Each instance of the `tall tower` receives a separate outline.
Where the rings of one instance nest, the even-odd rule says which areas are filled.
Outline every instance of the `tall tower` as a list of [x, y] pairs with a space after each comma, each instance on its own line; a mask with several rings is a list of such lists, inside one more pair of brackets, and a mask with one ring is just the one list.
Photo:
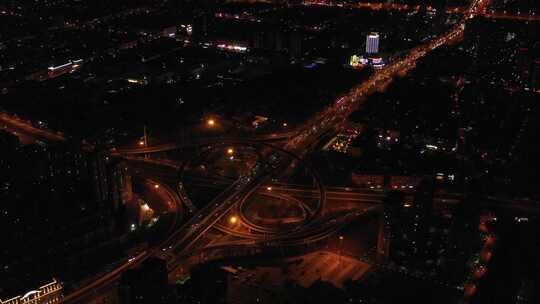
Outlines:
[[368, 34], [366, 38], [366, 54], [375, 54], [379, 52], [379, 34], [375, 32], [371, 32], [373, 33]]
[[380, 218], [377, 242], [377, 248], [376, 259], [378, 263], [383, 263], [388, 261], [391, 253], [391, 246], [392, 240], [402, 231], [401, 215], [404, 199], [404, 195], [401, 191], [390, 190], [383, 200], [383, 213]]
[[523, 87], [530, 87], [532, 74], [531, 69], [533, 63], [530, 52], [528, 47], [520, 47], [517, 52], [516, 57], [516, 67], [517, 71], [518, 79], [520, 83]]
[[383, 263], [387, 261], [389, 257], [390, 245], [392, 233], [391, 235], [391, 229], [389, 221], [389, 216], [387, 212], [383, 211], [382, 215], [379, 219], [379, 225], [377, 237], [377, 244], [376, 261], [379, 263]]
[[540, 58], [537, 58], [537, 59], [533, 61], [532, 74], [532, 79], [531, 84], [532, 90], [537, 91], [535, 92], [540, 92]]

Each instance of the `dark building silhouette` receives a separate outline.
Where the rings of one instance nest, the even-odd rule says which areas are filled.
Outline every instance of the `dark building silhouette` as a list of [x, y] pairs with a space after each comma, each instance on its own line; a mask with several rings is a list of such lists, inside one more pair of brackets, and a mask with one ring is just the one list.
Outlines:
[[198, 266], [191, 270], [190, 290], [196, 302], [196, 303], [209, 304], [214, 304], [225, 303], [226, 299], [227, 285], [227, 273], [215, 264], [211, 263]]
[[393, 249], [391, 243], [395, 240], [396, 236], [401, 234], [402, 228], [402, 219], [401, 214], [404, 207], [404, 193], [400, 191], [391, 190], [383, 200], [383, 213], [380, 220], [377, 249], [377, 260], [380, 262], [387, 262]]
[[130, 269], [122, 274], [119, 287], [120, 303], [125, 304], [154, 304], [167, 303], [168, 291], [168, 273], [166, 265], [166, 261], [161, 259], [152, 257], [144, 261], [138, 268]]
[[5, 150], [1, 153], [8, 153], [11, 151], [13, 151], [18, 148], [20, 144], [19, 139], [18, 137], [6, 131], [2, 130], [0, 130], [0, 144], [3, 148]]
[[533, 61], [532, 70], [531, 80], [532, 84], [531, 86], [533, 90], [537, 91], [535, 92], [540, 92], [540, 56]]
[[[50, 280], [53, 275], [62, 278], [72, 275], [69, 259], [111, 238], [115, 224], [112, 215], [121, 203], [121, 174], [117, 165], [108, 161], [103, 154], [83, 149], [75, 143], [59, 143], [48, 146], [40, 145], [20, 146], [15, 138], [2, 132], [0, 139], [2, 145], [0, 161], [0, 217], [0, 237], [7, 246], [0, 253], [0, 260], [8, 261], [0, 271], [0, 276], [10, 279], [2, 285], [7, 296], [19, 294]], [[27, 275], [34, 259], [40, 260], [40, 268], [32, 270], [32, 277]], [[92, 259], [76, 263], [81, 268], [86, 267], [85, 262], [92, 262]]]
[[384, 210], [379, 232], [378, 243], [378, 262], [390, 262], [402, 266], [415, 269], [428, 269], [440, 262], [442, 249], [448, 245], [448, 237], [449, 231], [448, 227], [441, 227], [447, 223], [435, 215], [434, 204], [434, 193], [436, 185], [435, 180], [431, 175], [421, 181], [412, 199], [402, 192], [393, 190], [388, 193], [383, 202]]

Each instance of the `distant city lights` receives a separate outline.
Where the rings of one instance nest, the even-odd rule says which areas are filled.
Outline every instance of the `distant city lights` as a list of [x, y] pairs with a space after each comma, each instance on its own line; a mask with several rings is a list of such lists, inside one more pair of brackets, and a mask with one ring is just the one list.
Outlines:
[[369, 65], [377, 69], [383, 68], [386, 64], [383, 58], [381, 57], [369, 57], [367, 58], [363, 56], [353, 55], [352, 55], [349, 60], [349, 66], [356, 69], [360, 69], [368, 65]]
[[244, 46], [237, 45], [231, 44], [227, 44], [221, 43], [223, 44], [218, 44], [217, 47], [219, 49], [225, 50], [227, 51], [240, 52], [242, 53], [247, 52], [248, 48]]

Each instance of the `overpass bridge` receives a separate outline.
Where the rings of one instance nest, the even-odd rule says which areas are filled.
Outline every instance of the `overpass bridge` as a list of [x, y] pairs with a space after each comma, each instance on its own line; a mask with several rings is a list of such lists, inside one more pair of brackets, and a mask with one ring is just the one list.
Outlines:
[[[451, 30], [432, 41], [411, 50], [408, 55], [395, 61], [384, 68], [376, 72], [363, 83], [355, 87], [351, 91], [304, 125], [299, 131], [284, 144], [281, 153], [271, 151], [264, 154], [265, 159], [253, 168], [249, 176], [239, 179], [230, 186], [211, 203], [196, 212], [193, 217], [174, 233], [170, 236], [165, 245], [175, 257], [169, 264], [172, 272], [181, 262], [181, 257], [194, 250], [193, 245], [230, 210], [268, 181], [272, 175], [286, 172], [297, 164], [295, 155], [305, 155], [306, 150], [312, 149], [325, 133], [345, 122], [350, 113], [364, 102], [366, 96], [376, 91], [380, 85], [385, 85], [396, 76], [404, 71], [414, 68], [416, 61], [442, 45], [455, 42], [463, 34], [465, 22], [478, 14], [489, 1], [483, 0], [473, 0], [466, 10], [462, 19]], [[64, 299], [63, 303], [81, 303], [80, 299], [89, 295], [94, 289], [112, 284], [120, 273], [133, 266], [126, 263], [92, 284], [92, 287], [83, 287]], [[293, 243], [306, 240], [307, 236], [301, 235], [303, 231], [316, 231], [317, 226], [308, 224], [299, 228], [298, 232], [277, 237], [274, 241], [267, 241], [267, 244], [276, 244]], [[350, 213], [343, 216], [343, 221], [329, 221], [318, 228], [333, 227], [338, 223], [346, 222], [355, 217]], [[136, 256], [134, 264], [140, 263], [146, 257], [156, 254], [156, 248]], [[314, 238], [315, 239], [329, 234], [322, 232]], [[144, 149], [143, 153], [153, 152]], [[286, 160], [282, 155], [289, 155]]]

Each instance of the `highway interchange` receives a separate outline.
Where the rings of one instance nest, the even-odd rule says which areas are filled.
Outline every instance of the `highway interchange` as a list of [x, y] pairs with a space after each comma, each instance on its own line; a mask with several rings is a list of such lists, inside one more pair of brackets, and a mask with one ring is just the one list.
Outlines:
[[[333, 132], [346, 120], [350, 113], [361, 105], [367, 95], [386, 85], [397, 75], [406, 73], [415, 66], [416, 61], [444, 44], [455, 42], [460, 39], [463, 34], [466, 20], [472, 18], [487, 7], [488, 1], [484, 0], [473, 0], [471, 4], [467, 9], [462, 20], [458, 23], [448, 32], [430, 42], [412, 49], [407, 55], [391, 63], [383, 69], [377, 71], [366, 81], [353, 89], [346, 95], [338, 99], [335, 104], [313, 118], [283, 145], [284, 149], [301, 158], [317, 145], [319, 140], [329, 132]], [[172, 257], [168, 263], [171, 273], [180, 265], [181, 261], [179, 257], [184, 258], [191, 252], [196, 252], [194, 246], [197, 242], [207, 231], [213, 227], [236, 206], [259, 188], [269, 182], [272, 176], [282, 174], [297, 165], [297, 159], [281, 154], [275, 151], [266, 152], [269, 161], [261, 161], [252, 169], [251, 174], [234, 182], [211, 202], [203, 208], [196, 211], [190, 219], [178, 229], [158, 248], [144, 252], [134, 258], [133, 266], [153, 254]], [[285, 235], [278, 235], [272, 239], [252, 240], [247, 241], [250, 246], [280, 246], [304, 244], [326, 238], [344, 225], [365, 212], [373, 209], [367, 208], [355, 213], [348, 212], [331, 218], [325, 218], [317, 225], [312, 223], [301, 227], [294, 232], [289, 232]], [[112, 283], [122, 271], [133, 265], [123, 265], [122, 267], [99, 279], [91, 286], [85, 287], [66, 297], [63, 303], [80, 303], [80, 300], [93, 290]], [[163, 151], [169, 149], [174, 149], [177, 145], [173, 144], [163, 147], [157, 148], [146, 147], [136, 152], [140, 154]], [[243, 246], [238, 244], [233, 246]]]
[[[238, 139], [238, 143], [259, 144], [263, 146], [261, 159], [252, 167], [250, 172], [235, 181], [203, 208], [196, 209], [184, 192], [170, 194], [177, 204], [186, 205], [192, 216], [179, 227], [175, 227], [169, 237], [158, 245], [143, 251], [132, 257], [125, 263], [64, 297], [62, 303], [83, 303], [91, 299], [100, 290], [107, 290], [114, 286], [120, 276], [125, 270], [138, 265], [151, 256], [166, 257], [170, 273], [175, 273], [188, 256], [204, 251], [239, 252], [259, 253], [267, 249], [310, 245], [325, 239], [334, 234], [342, 227], [361, 216], [369, 215], [377, 210], [377, 205], [369, 203], [380, 199], [381, 193], [369, 191], [352, 198], [362, 202], [355, 211], [341, 211], [330, 214], [322, 214], [315, 210], [299, 225], [294, 225], [282, 231], [278, 229], [265, 231], [265, 227], [252, 227], [254, 231], [240, 232], [229, 229], [223, 223], [232, 210], [242, 210], [242, 205], [249, 197], [274, 180], [285, 181], [297, 167], [301, 165], [303, 158], [317, 147], [325, 136], [337, 132], [349, 115], [363, 103], [368, 95], [387, 86], [394, 77], [405, 74], [414, 67], [418, 60], [443, 45], [456, 42], [462, 37], [467, 20], [485, 12], [489, 0], [473, 0], [463, 14], [463, 18], [449, 31], [433, 40], [409, 51], [406, 55], [396, 59], [381, 70], [376, 70], [372, 76], [345, 95], [336, 100], [334, 104], [318, 114], [301, 127], [277, 139], [286, 138], [279, 149], [265, 140], [276, 141], [276, 135], [249, 140]], [[318, 197], [320, 202], [318, 208], [322, 209], [328, 195], [334, 198], [348, 197], [347, 191], [328, 191], [322, 184], [315, 190], [275, 185], [276, 194], [286, 194], [297, 191], [305, 197]], [[175, 142], [154, 146], [113, 150], [110, 155], [129, 158], [177, 149], [180, 145]], [[244, 239], [228, 244], [207, 247], [201, 240], [212, 227]], [[24, 127], [38, 136], [62, 141], [63, 137], [56, 133], [47, 134], [45, 130]], [[158, 165], [168, 165], [177, 169], [183, 168], [171, 162], [156, 161]], [[159, 178], [152, 178], [153, 183], [160, 183]], [[210, 139], [208, 143], [216, 143], [216, 139]], [[165, 191], [171, 190], [164, 187]]]

